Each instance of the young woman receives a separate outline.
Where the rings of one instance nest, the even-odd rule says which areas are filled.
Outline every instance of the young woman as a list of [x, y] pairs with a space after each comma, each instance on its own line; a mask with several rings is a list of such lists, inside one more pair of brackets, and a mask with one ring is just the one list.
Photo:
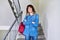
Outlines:
[[26, 15], [23, 21], [24, 26], [25, 24], [25, 29], [23, 33], [25, 36], [25, 40], [32, 40], [30, 39], [34, 40], [37, 40], [38, 36], [38, 29], [39, 17], [37, 13], [36, 15], [36, 12], [33, 6], [32, 5], [28, 5], [26, 9]]

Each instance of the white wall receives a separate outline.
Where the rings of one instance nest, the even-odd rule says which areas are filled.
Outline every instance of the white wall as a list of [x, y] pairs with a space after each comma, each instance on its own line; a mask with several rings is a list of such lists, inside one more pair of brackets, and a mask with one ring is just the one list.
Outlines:
[[47, 37], [47, 32], [48, 26], [47, 28], [48, 22], [47, 23], [46, 11], [47, 13], [46, 9], [48, 2], [47, 0], [39, 0], [39, 6], [40, 16], [40, 20], [43, 30], [45, 37]]
[[59, 13], [60, 9], [60, 1], [58, 0], [49, 0], [48, 4], [46, 8], [46, 14], [47, 16], [46, 17], [48, 22], [48, 26], [46, 27], [48, 27], [47, 32], [47, 40], [60, 40], [60, 30], [59, 32], [60, 28], [60, 11]]
[[59, 32], [60, 28], [60, 11], [59, 13], [60, 9], [60, 0], [40, 0], [40, 10], [42, 14], [41, 15], [41, 22], [43, 26], [43, 31], [44, 29], [45, 36], [47, 40], [60, 40], [60, 30]]
[[15, 19], [14, 15], [13, 15], [12, 11], [8, 2], [8, 0], [0, 0], [0, 30], [4, 30], [5, 28], [5, 30], [9, 29], [11, 25]]

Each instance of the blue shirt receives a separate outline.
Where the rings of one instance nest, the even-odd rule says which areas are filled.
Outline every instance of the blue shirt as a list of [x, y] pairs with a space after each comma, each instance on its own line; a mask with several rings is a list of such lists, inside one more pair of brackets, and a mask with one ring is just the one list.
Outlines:
[[26, 15], [23, 21], [24, 25], [25, 25], [25, 29], [23, 34], [27, 36], [30, 36], [28, 35], [33, 36], [37, 36], [38, 34], [38, 27], [39, 19], [39, 15], [37, 14], [33, 14], [35, 15]]

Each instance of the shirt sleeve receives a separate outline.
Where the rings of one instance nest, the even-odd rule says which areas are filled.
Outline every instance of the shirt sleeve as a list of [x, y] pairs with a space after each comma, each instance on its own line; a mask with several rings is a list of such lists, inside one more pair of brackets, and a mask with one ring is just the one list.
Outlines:
[[29, 23], [27, 19], [28, 15], [27, 17], [26, 15], [23, 21], [24, 26], [25, 25], [29, 25]]
[[35, 21], [32, 22], [33, 26], [38, 27], [39, 21], [39, 15], [36, 15], [35, 17]]

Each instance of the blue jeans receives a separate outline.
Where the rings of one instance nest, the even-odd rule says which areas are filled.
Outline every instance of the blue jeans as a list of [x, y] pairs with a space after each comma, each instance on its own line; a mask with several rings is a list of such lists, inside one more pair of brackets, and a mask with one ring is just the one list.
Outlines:
[[36, 36], [25, 36], [25, 40], [38, 40], [38, 37]]

